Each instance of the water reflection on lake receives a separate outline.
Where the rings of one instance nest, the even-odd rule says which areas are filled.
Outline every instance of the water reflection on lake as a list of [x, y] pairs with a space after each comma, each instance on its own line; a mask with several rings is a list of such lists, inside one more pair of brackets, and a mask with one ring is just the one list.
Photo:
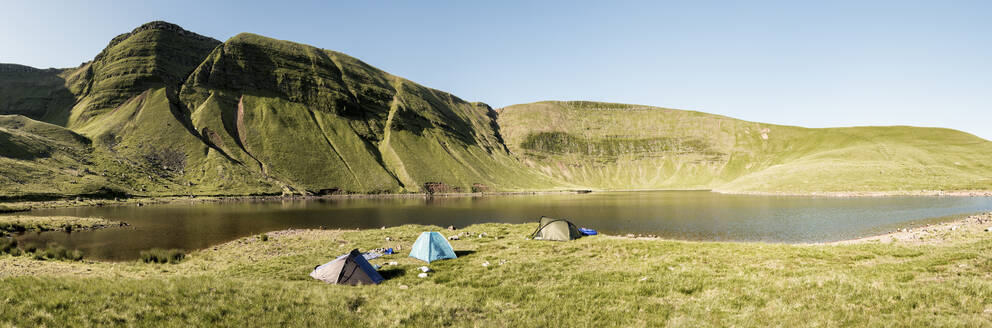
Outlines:
[[413, 223], [461, 227], [476, 223], [489, 222], [519, 223], [535, 222], [540, 215], [569, 218], [577, 224], [611, 234], [644, 233], [670, 238], [693, 240], [794, 242], [824, 242], [867, 236], [932, 218], [992, 210], [992, 197], [890, 197], [856, 198], [749, 196], [692, 191], [664, 191], [660, 192], [612, 192], [581, 194], [526, 195], [473, 197], [337, 199], [202, 203], [184, 202], [144, 206], [92, 207], [39, 210], [25, 213], [29, 215], [62, 215], [100, 217], [128, 222], [129, 227], [67, 233], [57, 232], [31, 233], [17, 237], [23, 242], [41, 244], [55, 242], [80, 250], [89, 258], [110, 259], [133, 259], [141, 250], [156, 248], [198, 249], [244, 236], [288, 228], [379, 228]]

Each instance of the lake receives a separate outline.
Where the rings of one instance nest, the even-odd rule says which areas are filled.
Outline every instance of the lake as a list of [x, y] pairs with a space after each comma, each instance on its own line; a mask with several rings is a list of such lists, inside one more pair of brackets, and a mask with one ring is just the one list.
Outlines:
[[138, 206], [85, 207], [36, 210], [21, 215], [58, 215], [100, 217], [128, 222], [131, 226], [90, 231], [29, 233], [16, 237], [23, 243], [41, 245], [54, 242], [82, 251], [88, 259], [124, 260], [137, 258], [139, 251], [154, 248], [199, 249], [241, 237], [287, 228], [374, 228], [413, 224], [462, 227], [483, 222], [535, 223], [541, 215], [568, 218], [581, 227], [592, 228], [608, 234], [652, 234], [667, 238], [686, 240], [779, 242], [788, 243], [826, 242], [863, 237], [953, 216], [992, 210], [992, 197], [884, 197], [850, 198], [730, 195], [700, 191], [657, 191], [653, 192], [600, 192], [584, 194], [518, 195], [473, 197], [399, 198], [347, 198], [308, 200], [200, 202], [183, 202]]

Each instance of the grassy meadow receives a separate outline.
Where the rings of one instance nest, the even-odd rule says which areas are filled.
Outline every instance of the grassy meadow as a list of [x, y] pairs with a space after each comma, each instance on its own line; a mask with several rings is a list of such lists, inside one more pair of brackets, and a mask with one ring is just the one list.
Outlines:
[[[570, 242], [540, 242], [524, 238], [537, 224], [480, 224], [442, 233], [462, 237], [451, 242], [460, 258], [433, 262], [428, 278], [417, 278], [422, 262], [405, 256], [420, 231], [442, 228], [410, 225], [385, 229], [359, 230], [290, 230], [243, 238], [190, 254], [179, 263], [38, 261], [26, 256], [0, 255], [0, 322], [9, 326], [261, 326], [265, 325], [356, 326], [521, 326], [526, 327], [581, 326], [992, 326], [992, 237], [979, 229], [962, 229], [941, 234], [941, 242], [865, 242], [843, 245], [788, 245], [784, 244], [693, 242], [595, 235]], [[387, 280], [375, 286], [339, 286], [322, 283], [307, 276], [313, 268], [355, 248], [366, 250], [380, 247], [402, 247], [399, 253], [372, 260]]]

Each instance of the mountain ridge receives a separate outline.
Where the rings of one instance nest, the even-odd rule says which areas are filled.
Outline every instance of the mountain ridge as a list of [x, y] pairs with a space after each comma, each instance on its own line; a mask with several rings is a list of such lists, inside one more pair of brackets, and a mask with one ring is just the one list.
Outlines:
[[[533, 168], [588, 186], [604, 189], [716, 189], [729, 192], [778, 192], [805, 193], [855, 191], [958, 190], [991, 190], [992, 170], [988, 164], [992, 143], [971, 134], [951, 129], [896, 126], [884, 127], [809, 128], [744, 121], [719, 115], [638, 105], [585, 102], [556, 102], [552, 101], [510, 106], [501, 110], [500, 122], [511, 149]], [[600, 144], [587, 144], [583, 138], [598, 140]], [[612, 149], [627, 149], [621, 156]], [[577, 155], [576, 145], [586, 151]], [[656, 146], [646, 145], [646, 140], [653, 140]]]
[[92, 155], [99, 173], [115, 172], [106, 183], [129, 194], [298, 194], [347, 193], [444, 192], [478, 190], [541, 189], [543, 177], [526, 173], [517, 178], [497, 179], [520, 169], [499, 139], [494, 112], [488, 105], [466, 102], [456, 96], [391, 75], [345, 54], [247, 33], [238, 34], [222, 43], [164, 22], [151, 22], [115, 38], [92, 60], [77, 68], [62, 70], [63, 89], [70, 91], [75, 103], [59, 109], [67, 119], [54, 122], [92, 140]]
[[[895, 127], [812, 129], [744, 121], [707, 113], [638, 105], [576, 101], [545, 101], [496, 109], [390, 74], [343, 53], [243, 32], [223, 42], [156, 20], [113, 38], [95, 58], [75, 68], [41, 70], [14, 64], [0, 64], [0, 113], [25, 116], [0, 120], [0, 145], [13, 150], [0, 158], [11, 165], [0, 172], [11, 179], [0, 188], [0, 192], [11, 197], [36, 195], [67, 196], [81, 194], [184, 195], [376, 193], [522, 191], [582, 189], [717, 189], [734, 192], [812, 192], [845, 190], [992, 189], [991, 168], [984, 164], [992, 150], [988, 141], [953, 130]], [[36, 133], [76, 134], [88, 141], [37, 153], [46, 137]], [[19, 130], [26, 119], [54, 124], [31, 135]], [[50, 183], [27, 183], [23, 176], [51, 175]], [[32, 158], [13, 156], [17, 154], [43, 154]]]

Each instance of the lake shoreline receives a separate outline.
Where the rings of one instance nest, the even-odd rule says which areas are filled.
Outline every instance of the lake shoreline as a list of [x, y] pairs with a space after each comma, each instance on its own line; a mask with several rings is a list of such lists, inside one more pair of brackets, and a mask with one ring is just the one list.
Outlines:
[[953, 191], [931, 190], [905, 191], [850, 191], [828, 192], [772, 192], [750, 191], [728, 191], [715, 189], [710, 191], [716, 193], [732, 195], [776, 196], [801, 197], [822, 197], [855, 198], [890, 197], [905, 196], [928, 197], [992, 197], [992, 191], [982, 190], [967, 190]]
[[616, 235], [600, 233], [603, 237], [639, 240], [680, 242], [717, 243], [757, 244], [809, 246], [850, 245], [854, 244], [903, 242], [913, 244], [935, 245], [953, 241], [955, 232], [959, 234], [964, 233], [987, 232], [992, 236], [992, 212], [984, 212], [976, 214], [968, 215], [952, 220], [921, 225], [913, 225], [909, 223], [907, 228], [898, 228], [897, 230], [863, 237], [852, 238], [828, 242], [798, 243], [778, 242], [744, 241], [696, 240], [681, 239], [657, 236], [652, 234], [638, 234], [632, 233]]
[[[992, 235], [992, 212], [983, 212], [947, 221], [921, 225], [908, 224], [908, 228], [899, 228], [894, 231], [868, 236], [828, 242], [798, 243], [749, 241], [693, 240], [664, 237], [651, 234], [614, 234], [601, 233], [597, 236], [586, 236], [610, 239], [632, 240], [667, 243], [720, 244], [734, 244], [744, 246], [772, 245], [787, 246], [814, 246], [818, 247], [869, 244], [892, 244], [897, 243], [905, 245], [930, 246], [949, 244], [967, 235], [986, 234]], [[233, 243], [238, 244], [242, 240], [264, 235], [272, 237], [333, 231], [348, 234], [355, 234], [370, 230], [403, 229], [421, 225], [415, 224], [402, 225], [377, 228], [333, 228], [329, 229], [313, 228], [291, 228], [267, 231], [254, 236], [244, 236], [205, 247], [185, 251], [189, 254], [199, 253]], [[126, 222], [108, 220], [99, 218], [55, 217], [26, 217], [44, 220], [52, 219], [94, 220], [88, 224], [73, 222], [75, 231], [95, 230], [106, 228], [129, 226]], [[129, 263], [135, 260], [85, 259], [89, 263]], [[490, 223], [493, 224], [520, 227], [530, 226], [535, 223]], [[60, 224], [46, 229], [28, 231], [66, 231]], [[470, 227], [439, 229], [444, 234], [453, 233]], [[1, 224], [4, 217], [0, 216]], [[528, 232], [530, 227], [525, 228]]]
[[52, 231], [57, 231], [69, 233], [76, 231], [96, 230], [100, 229], [116, 227], [123, 227], [128, 225], [126, 222], [109, 220], [102, 218], [97, 218], [66, 216], [32, 216], [9, 215], [5, 216], [0, 216], [0, 237], [15, 236], [19, 234]]
[[945, 243], [953, 240], [955, 235], [978, 232], [983, 232], [992, 235], [992, 211], [978, 214], [970, 215], [957, 219], [918, 226], [898, 229], [891, 232], [870, 236], [823, 243], [813, 243], [809, 245], [845, 245], [871, 243], [891, 243], [895, 242], [926, 245], [936, 245]]
[[57, 200], [0, 202], [0, 214], [23, 212], [40, 209], [65, 208], [99, 206], [142, 206], [152, 204], [162, 204], [186, 202], [191, 203], [249, 202], [280, 201], [297, 201], [343, 199], [383, 199], [406, 198], [448, 198], [532, 195], [582, 194], [594, 192], [590, 190], [549, 190], [545, 191], [523, 191], [472, 193], [438, 193], [434, 194], [422, 193], [374, 194], [344, 194], [322, 195], [279, 195], [209, 196], [146, 196], [112, 199], [95, 199], [83, 198]]
[[359, 194], [307, 195], [243, 195], [199, 196], [139, 196], [126, 198], [108, 199], [75, 197], [58, 200], [0, 202], [0, 214], [22, 212], [41, 209], [83, 207], [94, 206], [142, 206], [150, 204], [159, 204], [185, 202], [197, 203], [204, 202], [220, 202], [289, 201], [335, 199], [379, 199], [402, 198], [435, 198], [540, 195], [575, 194], [615, 192], [666, 192], [687, 191], [708, 192], [729, 195], [800, 197], [864, 198], [909, 196], [914, 197], [992, 197], [992, 191], [978, 190], [952, 191], [932, 191], [928, 190], [916, 191], [860, 192], [769, 192], [747, 191], [728, 191], [716, 189], [629, 189], [615, 190], [572, 189], [564, 190], [520, 191], [469, 193], [405, 193]]

